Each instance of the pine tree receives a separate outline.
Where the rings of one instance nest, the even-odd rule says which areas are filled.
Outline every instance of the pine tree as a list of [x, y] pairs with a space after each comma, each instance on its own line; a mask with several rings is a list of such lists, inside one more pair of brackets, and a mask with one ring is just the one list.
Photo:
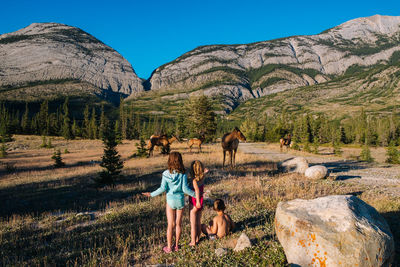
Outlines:
[[22, 118], [21, 125], [23, 133], [27, 134], [30, 133], [29, 113], [29, 109], [27, 101], [25, 104], [25, 111]]
[[96, 120], [96, 112], [94, 107], [93, 106], [89, 127], [89, 131], [90, 133], [89, 138], [92, 139], [97, 139], [98, 135], [97, 136], [98, 132]]
[[119, 116], [121, 131], [121, 139], [123, 140], [127, 139], [127, 133], [128, 121], [128, 117], [124, 108], [124, 101], [122, 97], [121, 96], [120, 103]]
[[60, 149], [56, 149], [58, 150], [54, 151], [53, 156], [51, 157], [54, 161], [55, 162], [53, 166], [56, 168], [59, 168], [65, 166], [65, 164], [62, 160]]
[[81, 136], [81, 131], [75, 119], [74, 118], [73, 123], [71, 129], [73, 136], [76, 137]]
[[386, 152], [387, 157], [386, 161], [387, 163], [396, 164], [400, 164], [400, 151], [396, 148], [395, 143], [394, 141], [391, 141], [387, 149], [387, 154]]
[[147, 157], [148, 155], [148, 150], [146, 144], [146, 143], [143, 137], [141, 137], [140, 140], [140, 142], [136, 144], [137, 151], [136, 152], [133, 156], [136, 157]]
[[118, 119], [115, 123], [114, 132], [115, 138], [117, 143], [120, 144], [122, 143], [121, 130], [120, 123], [119, 125], [119, 121]]
[[107, 128], [107, 122], [104, 109], [104, 105], [102, 102], [101, 109], [100, 121], [99, 130], [99, 137], [102, 141], [104, 137], [105, 136], [105, 132]]
[[114, 185], [116, 180], [120, 177], [120, 174], [123, 167], [123, 163], [121, 160], [121, 158], [116, 149], [117, 144], [114, 132], [110, 126], [106, 132], [103, 142], [104, 146], [104, 152], [100, 166], [103, 167], [103, 171], [99, 173], [99, 177], [95, 180], [100, 184], [110, 185], [110, 184]]
[[374, 160], [371, 155], [371, 153], [368, 145], [367, 142], [363, 145], [362, 150], [360, 154], [360, 160], [362, 161], [369, 162], [373, 162]]
[[49, 100], [44, 100], [46, 101], [43, 101], [40, 107], [39, 115], [38, 119], [40, 134], [45, 135], [49, 135], [49, 126], [50, 128], [49, 121], [49, 120], [48, 101]]
[[39, 146], [42, 148], [46, 148], [47, 147], [47, 143], [46, 136], [43, 135], [42, 138], [42, 144]]
[[83, 127], [82, 132], [83, 138], [90, 139], [91, 132], [90, 129], [90, 121], [89, 116], [90, 118], [89, 106], [87, 105], [85, 106], [84, 115]]
[[69, 115], [68, 105], [69, 99], [67, 96], [63, 105], [63, 118], [62, 131], [62, 135], [65, 139], [70, 140], [68, 139], [73, 139], [73, 137], [71, 129], [71, 125]]
[[8, 153], [7, 152], [7, 147], [5, 143], [6, 142], [2, 142], [2, 145], [0, 147], [0, 158], [4, 158], [6, 157]]
[[10, 130], [10, 116], [8, 111], [6, 108], [4, 102], [1, 106], [0, 104], [0, 142], [8, 142], [12, 141], [12, 136]]
[[205, 134], [206, 138], [211, 139], [214, 135], [217, 129], [216, 118], [212, 105], [208, 97], [203, 95], [204, 96], [189, 99], [189, 100], [185, 105], [186, 112], [186, 117], [185, 124], [189, 131], [189, 135], [197, 137], [201, 134]]
[[48, 143], [46, 147], [47, 148], [53, 148], [52, 142], [52, 138], [50, 138], [48, 139]]

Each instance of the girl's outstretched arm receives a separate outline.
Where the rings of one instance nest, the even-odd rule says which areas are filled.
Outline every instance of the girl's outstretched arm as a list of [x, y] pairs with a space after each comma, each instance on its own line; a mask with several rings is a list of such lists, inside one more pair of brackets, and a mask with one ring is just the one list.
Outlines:
[[185, 173], [183, 176], [183, 180], [182, 189], [184, 193], [193, 197], [196, 197], [196, 195], [194, 191], [189, 188], [187, 179], [187, 175]]
[[156, 190], [150, 193], [150, 196], [153, 197], [154, 197], [166, 191], [167, 189], [167, 183], [163, 175], [162, 180], [160, 187]]

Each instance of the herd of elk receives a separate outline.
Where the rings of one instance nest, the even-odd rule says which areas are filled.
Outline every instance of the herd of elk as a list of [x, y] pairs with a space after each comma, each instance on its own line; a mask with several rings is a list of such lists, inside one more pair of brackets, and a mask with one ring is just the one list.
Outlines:
[[168, 138], [167, 135], [163, 134], [164, 135], [152, 135], [148, 143], [148, 147], [147, 148], [149, 152], [148, 156], [151, 157], [149, 156], [153, 155], [153, 151], [155, 146], [161, 146], [162, 148], [163, 149], [169, 153], [171, 143], [179, 139], [175, 136], [170, 137], [172, 138]]
[[288, 133], [287, 138], [281, 138], [280, 141], [280, 149], [281, 153], [284, 145], [286, 147], [286, 151], [289, 150], [290, 146], [291, 148], [291, 134], [289, 134]]
[[239, 140], [243, 141], [247, 141], [245, 137], [240, 130], [236, 127], [235, 128], [231, 133], [226, 133], [222, 138], [221, 144], [223, 149], [223, 168], [225, 163], [226, 152], [228, 151], [230, 155], [230, 165], [235, 168], [235, 158], [237, 150], [239, 144]]
[[189, 139], [188, 144], [188, 146], [191, 153], [192, 146], [195, 145], [198, 147], [198, 151], [200, 154], [201, 150], [201, 146], [202, 144], [205, 140], [205, 135], [203, 134], [201, 134], [200, 138], [195, 138]]
[[[223, 168], [225, 165], [226, 152], [229, 152], [230, 158], [230, 165], [235, 168], [235, 160], [238, 147], [239, 143], [239, 140], [246, 141], [246, 137], [242, 133], [236, 126], [233, 131], [225, 134], [222, 138], [221, 143], [223, 151]], [[170, 146], [174, 141], [179, 139], [175, 136], [171, 136], [173, 137], [169, 138], [164, 134], [162, 135], [152, 135], [148, 143], [149, 157], [153, 155], [153, 151], [155, 146], [160, 146], [169, 153]], [[196, 145], [198, 148], [198, 152], [201, 152], [201, 146], [205, 140], [205, 136], [203, 133], [199, 138], [195, 138], [189, 139], [188, 144], [190, 151], [193, 145]], [[289, 145], [290, 143], [290, 134], [289, 136]]]

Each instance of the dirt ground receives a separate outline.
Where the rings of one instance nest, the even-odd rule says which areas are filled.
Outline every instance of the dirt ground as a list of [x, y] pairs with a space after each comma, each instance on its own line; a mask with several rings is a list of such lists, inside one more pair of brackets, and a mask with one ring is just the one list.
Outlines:
[[279, 146], [276, 144], [250, 143], [241, 143], [239, 148], [242, 153], [251, 154], [264, 155], [268, 160], [275, 161], [280, 161], [299, 156], [306, 158], [310, 165], [323, 165], [327, 167], [330, 174], [330, 178], [347, 182], [361, 183], [383, 191], [392, 196], [400, 196], [400, 166], [384, 163], [386, 150], [383, 148], [371, 148], [372, 157], [376, 160], [372, 163], [361, 162], [355, 159], [360, 153], [361, 149], [355, 148], [343, 148], [343, 155], [340, 157], [333, 155], [331, 148], [324, 147], [320, 149], [320, 154], [314, 154], [292, 150], [280, 152]]

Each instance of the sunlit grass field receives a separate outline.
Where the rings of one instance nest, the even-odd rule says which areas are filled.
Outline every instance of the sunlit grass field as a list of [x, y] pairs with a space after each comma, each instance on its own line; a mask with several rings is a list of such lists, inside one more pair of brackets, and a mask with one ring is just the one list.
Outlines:
[[[70, 153], [61, 155], [66, 167], [55, 169], [51, 157], [55, 149], [40, 148], [41, 136], [15, 136], [15, 141], [8, 146], [18, 148], [10, 152], [6, 158], [0, 159], [0, 266], [127, 266], [163, 263], [179, 266], [283, 266], [287, 265], [284, 253], [274, 233], [274, 213], [278, 202], [298, 198], [312, 198], [333, 194], [354, 194], [373, 206], [386, 218], [396, 239], [396, 248], [399, 255], [400, 226], [398, 219], [400, 215], [400, 198], [384, 194], [379, 189], [357, 183], [329, 180], [311, 181], [298, 174], [281, 174], [277, 172], [276, 163], [261, 156], [241, 153], [239, 148], [236, 168], [222, 168], [222, 152], [219, 144], [206, 144], [203, 148], [203, 153], [189, 152], [185, 143], [174, 143], [171, 150], [181, 152], [187, 168], [194, 159], [200, 160], [211, 170], [206, 179], [205, 192], [210, 199], [221, 198], [225, 200], [227, 210], [237, 225], [234, 233], [227, 237], [216, 241], [207, 240], [203, 237], [198, 247], [190, 249], [190, 227], [187, 207], [183, 222], [182, 249], [177, 253], [163, 254], [161, 249], [166, 243], [165, 195], [149, 199], [139, 193], [156, 189], [161, 181], [161, 172], [166, 169], [167, 157], [155, 150], [153, 158], [130, 158], [136, 150], [135, 141], [125, 141], [117, 147], [124, 161], [123, 178], [113, 187], [98, 187], [93, 180], [100, 170], [99, 164], [103, 152], [102, 142], [97, 140], [79, 140], [67, 141], [61, 138], [53, 138], [52, 144], [63, 152], [66, 148]], [[240, 252], [229, 251], [227, 255], [220, 257], [215, 255], [215, 249], [220, 247], [233, 248], [242, 231], [252, 239], [252, 247]], [[202, 222], [207, 223], [215, 214], [208, 205], [203, 212]], [[398, 255], [396, 261], [400, 263]]]

